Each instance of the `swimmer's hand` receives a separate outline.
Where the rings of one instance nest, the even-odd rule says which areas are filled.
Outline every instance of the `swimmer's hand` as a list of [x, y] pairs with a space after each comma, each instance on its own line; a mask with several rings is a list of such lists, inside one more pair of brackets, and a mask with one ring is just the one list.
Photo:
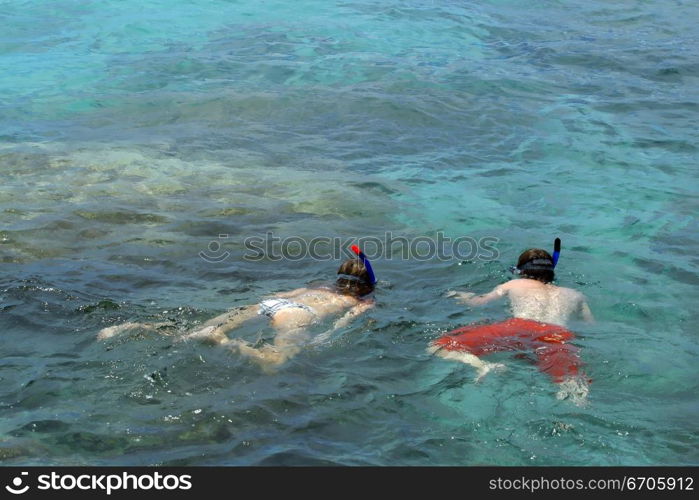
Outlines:
[[472, 306], [479, 306], [501, 298], [505, 296], [510, 285], [506, 283], [507, 284], [500, 285], [496, 287], [490, 292], [483, 295], [478, 295], [472, 292], [448, 292], [448, 296], [454, 298], [461, 303]]
[[453, 298], [460, 302], [465, 304], [469, 304], [471, 300], [477, 295], [472, 292], [466, 292], [450, 291], [447, 293], [447, 297]]

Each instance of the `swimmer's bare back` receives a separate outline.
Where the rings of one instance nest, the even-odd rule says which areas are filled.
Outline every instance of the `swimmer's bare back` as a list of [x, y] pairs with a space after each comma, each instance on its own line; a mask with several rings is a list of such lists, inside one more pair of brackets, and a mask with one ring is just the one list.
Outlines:
[[514, 317], [565, 326], [571, 319], [578, 317], [590, 322], [594, 320], [592, 314], [583, 294], [575, 290], [550, 284], [546, 284], [534, 279], [519, 278], [500, 285], [487, 294], [479, 296], [469, 293], [457, 292], [453, 295], [463, 303], [470, 305], [481, 305], [500, 298], [508, 297]]
[[271, 298], [280, 298], [289, 299], [296, 303], [307, 306], [315, 311], [318, 318], [322, 319], [327, 316], [338, 314], [359, 304], [366, 302], [349, 295], [340, 294], [330, 289], [322, 288], [300, 288], [293, 291], [275, 294]]
[[593, 316], [582, 293], [573, 289], [544, 283], [531, 279], [518, 279], [508, 282], [503, 286], [510, 301], [513, 315], [515, 317], [565, 326], [571, 319], [580, 318], [586, 321], [593, 321]]

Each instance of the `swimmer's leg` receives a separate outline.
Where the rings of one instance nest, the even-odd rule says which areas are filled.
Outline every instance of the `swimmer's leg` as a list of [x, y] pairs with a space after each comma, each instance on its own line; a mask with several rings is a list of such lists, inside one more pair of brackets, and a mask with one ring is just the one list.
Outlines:
[[215, 345], [227, 344], [231, 340], [227, 337], [226, 332], [236, 328], [257, 315], [257, 306], [245, 306], [223, 314], [216, 317], [208, 321], [192, 332], [184, 336], [181, 340], [196, 340]]
[[228, 344], [232, 350], [236, 350], [242, 355], [249, 358], [260, 366], [266, 373], [273, 373], [277, 367], [284, 363], [288, 358], [287, 353], [281, 351], [269, 344], [256, 348], [250, 346], [249, 343], [240, 339], [233, 339]]
[[214, 326], [208, 326], [206, 327], [201, 327], [192, 332], [187, 334], [179, 339], [181, 341], [197, 340], [205, 344], [218, 345], [229, 343], [229, 339], [223, 330]]
[[564, 379], [576, 378], [579, 374], [582, 363], [578, 355], [578, 348], [573, 345], [564, 343], [547, 343], [537, 347], [535, 351], [537, 358], [537, 363], [539, 370], [549, 375], [555, 383], [561, 383]]
[[560, 400], [569, 399], [578, 406], [586, 405], [589, 387], [586, 377], [581, 372], [582, 363], [578, 354], [578, 349], [575, 345], [560, 343], [562, 344], [550, 344], [536, 348], [539, 369], [543, 372], [548, 374], [559, 387], [556, 398]]
[[153, 331], [161, 333], [164, 328], [172, 327], [175, 325], [170, 322], [148, 323], [142, 323], [128, 322], [123, 324], [105, 328], [99, 331], [96, 338], [99, 340], [105, 340], [113, 337], [126, 331], [136, 329]]
[[231, 349], [237, 350], [240, 354], [249, 358], [261, 366], [264, 371], [271, 372], [277, 367], [281, 365], [296, 355], [302, 350], [302, 346], [304, 342], [308, 341], [309, 337], [308, 333], [302, 328], [297, 328], [293, 329], [285, 329], [279, 330], [272, 345], [264, 345], [259, 348], [252, 347], [246, 342], [240, 339], [236, 339], [229, 341]]
[[473, 381], [477, 383], [492, 370], [499, 371], [503, 370], [507, 367], [500, 363], [493, 363], [485, 361], [473, 354], [467, 351], [463, 351], [447, 350], [438, 345], [432, 345], [426, 350], [430, 354], [434, 354], [448, 360], [458, 361], [472, 366], [477, 370], [477, 374]]

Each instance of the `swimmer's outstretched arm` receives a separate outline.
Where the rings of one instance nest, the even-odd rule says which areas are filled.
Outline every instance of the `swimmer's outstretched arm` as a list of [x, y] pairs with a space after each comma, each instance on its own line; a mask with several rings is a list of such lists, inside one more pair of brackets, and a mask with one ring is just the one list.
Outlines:
[[319, 344], [326, 342], [335, 331], [348, 325], [355, 318], [374, 306], [374, 301], [368, 301], [366, 302], [361, 302], [353, 307], [333, 324], [332, 328], [316, 336], [312, 343]]
[[587, 322], [592, 323], [596, 320], [595, 319], [588, 304], [587, 303], [583, 297], [582, 302], [580, 308], [580, 313], [583, 320]]
[[505, 296], [507, 292], [505, 285], [500, 285], [488, 293], [479, 296], [471, 292], [453, 292], [449, 294], [463, 304], [476, 306], [485, 304], [494, 300], [496, 300]]
[[358, 316], [370, 309], [375, 305], [373, 301], [363, 301], [358, 304], [354, 306], [348, 311], [342, 317], [335, 321], [332, 330], [333, 331], [346, 326], [353, 320]]

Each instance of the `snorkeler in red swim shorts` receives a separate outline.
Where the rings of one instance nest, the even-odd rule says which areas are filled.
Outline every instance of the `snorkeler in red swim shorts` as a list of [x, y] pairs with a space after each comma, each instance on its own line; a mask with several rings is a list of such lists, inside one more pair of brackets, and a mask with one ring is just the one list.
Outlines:
[[447, 359], [460, 361], [475, 367], [478, 372], [477, 381], [494, 369], [503, 369], [503, 365], [485, 361], [481, 358], [495, 352], [510, 351], [529, 351], [535, 354], [539, 369], [550, 376], [555, 383], [559, 384], [559, 398], [572, 397], [578, 404], [584, 400], [588, 392], [587, 381], [580, 369], [582, 363], [578, 354], [578, 348], [570, 343], [576, 336], [564, 326], [570, 318], [578, 316], [587, 321], [593, 321], [593, 317], [584, 297], [579, 291], [553, 285], [554, 271], [560, 252], [560, 240], [556, 239], [554, 256], [541, 249], [529, 249], [520, 255], [517, 266], [513, 270], [521, 279], [510, 281], [481, 296], [464, 292], [452, 292], [451, 296], [468, 305], [480, 305], [504, 297], [509, 299], [514, 317], [496, 324], [465, 326], [452, 331], [433, 342], [429, 351]]

